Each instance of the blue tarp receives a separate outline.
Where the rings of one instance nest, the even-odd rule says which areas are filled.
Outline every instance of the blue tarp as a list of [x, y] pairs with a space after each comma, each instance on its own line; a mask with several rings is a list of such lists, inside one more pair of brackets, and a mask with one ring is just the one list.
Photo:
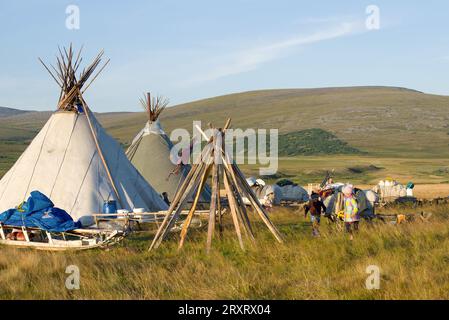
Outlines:
[[23, 203], [20, 209], [16, 208], [8, 210], [0, 214], [0, 222], [6, 225], [12, 226], [23, 227], [21, 226], [39, 228], [43, 230], [54, 232], [63, 232], [75, 229], [80, 227], [80, 222], [75, 223], [70, 215], [64, 210], [54, 207], [54, 205], [50, 199], [39, 191], [32, 191], [27, 201]]

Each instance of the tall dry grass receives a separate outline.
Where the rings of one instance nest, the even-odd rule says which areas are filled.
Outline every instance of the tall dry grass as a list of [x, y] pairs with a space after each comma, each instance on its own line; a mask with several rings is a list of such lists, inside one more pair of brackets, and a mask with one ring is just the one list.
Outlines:
[[[155, 252], [146, 252], [152, 237], [151, 232], [136, 233], [128, 238], [121, 244], [108, 250], [96, 250], [83, 252], [55, 253], [0, 247], [0, 298], [7, 299], [445, 299], [449, 298], [449, 206], [424, 208], [434, 214], [428, 223], [416, 222], [397, 226], [387, 223], [363, 224], [354, 241], [350, 242], [345, 235], [323, 221], [321, 228], [322, 237], [317, 239], [311, 237], [310, 223], [298, 212], [282, 209], [270, 214], [285, 237], [285, 244], [277, 244], [259, 222], [255, 226], [257, 233], [257, 246], [248, 246], [246, 253], [240, 250], [229, 221], [223, 235], [223, 240], [215, 238], [210, 256], [205, 254], [205, 229], [199, 229], [191, 232], [183, 250], [178, 252], [175, 234]], [[381, 270], [380, 290], [369, 290], [365, 289], [366, 269], [368, 265], [378, 265]], [[76, 265], [80, 268], [81, 278], [79, 290], [68, 290], [65, 286], [66, 276], [65, 270], [68, 265]], [[413, 212], [413, 208], [395, 208], [388, 211]]]

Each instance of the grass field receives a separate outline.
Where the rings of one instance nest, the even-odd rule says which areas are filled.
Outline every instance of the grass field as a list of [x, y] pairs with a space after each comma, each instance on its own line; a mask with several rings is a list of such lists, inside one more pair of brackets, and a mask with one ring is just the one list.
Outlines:
[[[292, 180], [302, 185], [306, 185], [312, 182], [321, 182], [327, 171], [334, 171], [335, 179], [342, 182], [348, 182], [374, 186], [380, 179], [384, 179], [390, 177], [404, 183], [409, 181], [413, 181], [418, 184], [422, 183], [429, 184], [445, 184], [449, 182], [449, 175], [444, 168], [449, 168], [449, 159], [443, 158], [399, 158], [375, 157], [368, 155], [334, 155], [332, 156], [319, 156], [283, 157], [279, 159], [279, 168], [276, 178], [284, 177]], [[259, 176], [259, 165], [241, 165], [247, 175]], [[272, 182], [278, 179], [265, 179]]]
[[[434, 213], [429, 223], [416, 222], [395, 226], [388, 223], [363, 224], [353, 243], [345, 235], [323, 220], [321, 228], [322, 237], [317, 239], [311, 237], [310, 223], [304, 219], [302, 212], [281, 209], [271, 213], [272, 218], [284, 236], [285, 244], [278, 244], [260, 224], [256, 223], [258, 246], [248, 247], [245, 253], [240, 250], [228, 220], [222, 240], [215, 238], [210, 256], [205, 254], [205, 228], [197, 229], [190, 233], [183, 250], [179, 252], [176, 247], [177, 235], [173, 235], [157, 251], [147, 252], [153, 232], [137, 233], [128, 238], [121, 244], [108, 250], [98, 250], [74, 253], [52, 253], [2, 247], [0, 258], [0, 298], [7, 299], [185, 299], [449, 299], [449, 241], [448, 206], [415, 209], [409, 208], [392, 208], [388, 212], [418, 212], [422, 210]], [[366, 268], [372, 264], [380, 267], [380, 290], [369, 290], [365, 288]], [[66, 290], [65, 282], [68, 275], [65, 271], [68, 265], [77, 265], [80, 270], [80, 290]]]
[[[325, 222], [321, 223], [322, 238], [311, 238], [311, 226], [302, 213], [294, 210], [281, 209], [271, 212], [271, 217], [285, 237], [285, 244], [276, 244], [270, 234], [256, 221], [258, 246], [248, 246], [246, 253], [240, 251], [228, 217], [222, 240], [215, 238], [210, 256], [205, 254], [205, 227], [190, 232], [184, 250], [178, 252], [175, 234], [156, 252], [146, 252], [155, 231], [134, 233], [119, 245], [110, 249], [73, 253], [53, 253], [1, 247], [0, 264], [0, 298], [9, 299], [308, 299], [449, 299], [449, 205], [422, 208], [396, 207], [387, 210], [396, 213], [427, 211], [434, 213], [429, 223], [417, 222], [396, 226], [386, 223], [363, 224], [354, 242]], [[203, 100], [167, 109], [162, 118], [166, 131], [176, 128], [191, 128], [193, 120], [202, 120], [204, 127], [209, 121], [218, 126], [231, 116], [234, 128], [279, 128], [282, 135], [317, 128], [331, 133], [341, 147], [346, 146], [362, 151], [357, 154], [345, 154], [280, 157], [277, 177], [265, 179], [271, 182], [285, 177], [303, 185], [320, 182], [327, 171], [334, 170], [335, 180], [354, 183], [365, 188], [373, 186], [378, 180], [390, 177], [405, 183], [411, 180], [416, 183], [415, 195], [425, 198], [449, 196], [449, 97], [430, 95], [402, 88], [365, 87], [356, 88], [267, 90], [241, 93]], [[8, 170], [49, 117], [49, 112], [30, 112], [0, 118], [0, 176]], [[97, 114], [106, 130], [126, 146], [146, 122], [142, 113]], [[369, 265], [378, 265], [381, 271], [381, 290], [365, 289], [366, 269]], [[81, 280], [79, 291], [65, 289], [66, 269], [70, 264], [80, 268]], [[247, 175], [259, 176], [258, 165], [243, 164], [242, 168]]]

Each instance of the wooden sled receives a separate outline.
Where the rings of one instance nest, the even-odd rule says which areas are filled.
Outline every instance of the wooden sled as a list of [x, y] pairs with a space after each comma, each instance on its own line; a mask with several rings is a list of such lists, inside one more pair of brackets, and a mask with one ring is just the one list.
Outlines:
[[[162, 221], [166, 215], [167, 211], [157, 211], [159, 212], [154, 212], [132, 213], [134, 212], [126, 213], [98, 213], [92, 214], [96, 226], [98, 227], [101, 222], [114, 222], [119, 224], [126, 225], [131, 222], [142, 223], [158, 223]], [[201, 216], [207, 216], [210, 210], [198, 210], [194, 215]], [[180, 214], [185, 216], [188, 214], [188, 210], [183, 210]]]
[[427, 222], [428, 222], [432, 215], [432, 213], [430, 212], [423, 212], [419, 213], [415, 213], [395, 214], [376, 214], [376, 218], [380, 219], [381, 221], [388, 222], [398, 225], [403, 223], [416, 221], [419, 219], [418, 221]]
[[90, 229], [77, 229], [65, 232], [50, 232], [37, 228], [29, 228], [4, 225], [0, 224], [0, 244], [22, 248], [30, 248], [39, 250], [56, 251], [65, 251], [70, 250], [74, 251], [105, 247], [119, 242], [126, 236], [126, 232], [118, 230]]

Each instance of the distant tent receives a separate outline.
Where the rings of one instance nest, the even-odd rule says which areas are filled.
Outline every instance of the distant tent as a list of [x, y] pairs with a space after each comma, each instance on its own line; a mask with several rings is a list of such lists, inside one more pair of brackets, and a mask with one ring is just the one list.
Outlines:
[[119, 208], [131, 210], [137, 207], [153, 211], [164, 210], [168, 208], [161, 198], [130, 163], [118, 142], [108, 135], [98, 122], [85, 101], [82, 94], [97, 76], [81, 90], [100, 62], [104, 52], [100, 52], [91, 65], [84, 69], [79, 76], [74, 76], [81, 63], [80, 53], [75, 57], [71, 45], [68, 50], [60, 51], [57, 68], [53, 68], [54, 72], [44, 65], [61, 88], [61, 93], [57, 109], [21, 156], [0, 181], [0, 212], [17, 206], [27, 199], [32, 190], [37, 190], [50, 198], [54, 205], [68, 212], [73, 219], [85, 226], [93, 223], [92, 213], [100, 213], [105, 201], [116, 200]]
[[[273, 185], [260, 185], [258, 184], [251, 187], [251, 188], [258, 198], [261, 203], [265, 205], [265, 204], [272, 205], [280, 205], [281, 201], [282, 192], [280, 187], [275, 184]], [[245, 204], [248, 199], [244, 198]]]
[[[277, 184], [271, 185], [267, 185], [263, 179], [257, 179], [253, 177], [249, 177], [246, 181], [252, 190], [259, 200], [262, 205], [269, 207], [275, 205], [280, 205], [282, 198], [282, 193], [281, 189]], [[250, 205], [250, 201], [245, 197], [242, 198], [246, 205]]]
[[373, 189], [373, 191], [377, 193], [382, 201], [385, 202], [394, 201], [399, 198], [402, 198], [407, 196], [407, 187], [401, 184], [396, 181], [389, 179], [388, 179], [384, 181], [383, 180], [378, 183]]
[[292, 182], [292, 181], [286, 179], [282, 179], [284, 180], [281, 180], [276, 183], [279, 187], [281, 191], [281, 193], [280, 197], [282, 201], [292, 201], [305, 202], [309, 201], [309, 196], [307, 191], [302, 187], [297, 184]]
[[[166, 192], [170, 201], [173, 200], [175, 193], [182, 184], [190, 169], [188, 162], [181, 155], [173, 158], [170, 152], [173, 146], [173, 144], [162, 128], [159, 119], [159, 117], [168, 104], [168, 100], [161, 97], [152, 97], [148, 92], [144, 99], [141, 99], [141, 103], [148, 115], [148, 120], [145, 126], [133, 140], [131, 145], [126, 152], [129, 159], [142, 175], [155, 189], [160, 194]], [[206, 186], [201, 196], [200, 201], [210, 201], [210, 188]]]

